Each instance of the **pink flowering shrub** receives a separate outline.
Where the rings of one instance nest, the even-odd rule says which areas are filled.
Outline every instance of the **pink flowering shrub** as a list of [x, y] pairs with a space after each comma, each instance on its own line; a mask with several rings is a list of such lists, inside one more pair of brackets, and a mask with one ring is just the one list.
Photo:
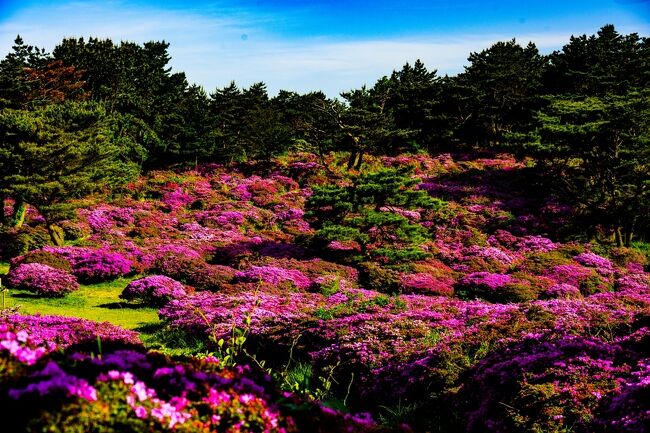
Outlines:
[[133, 281], [128, 284], [120, 295], [120, 298], [130, 301], [138, 301], [144, 304], [152, 306], [161, 306], [173, 299], [181, 299], [187, 295], [184, 287], [180, 282], [165, 276], [155, 275], [138, 279]]
[[606, 343], [596, 339], [569, 336], [557, 340], [543, 341], [533, 338], [499, 351], [486, 358], [475, 367], [461, 389], [459, 401], [467, 401], [464, 405], [466, 412], [463, 431], [472, 432], [494, 431], [505, 432], [533, 431], [537, 429], [551, 433], [564, 432], [567, 425], [572, 425], [575, 431], [592, 431], [591, 424], [596, 416], [600, 400], [607, 394], [618, 393], [619, 377], [628, 377], [635, 362], [633, 355], [625, 351], [617, 344]]
[[498, 274], [486, 272], [475, 272], [465, 276], [458, 281], [458, 290], [468, 296], [472, 296], [472, 294], [477, 294], [487, 292], [494, 292], [508, 284], [514, 281], [510, 275], [504, 274]]
[[[166, 431], [177, 431], [189, 433], [207, 433], [216, 431], [262, 433], [296, 433], [300, 431], [313, 431], [319, 433], [380, 433], [389, 431], [378, 426], [366, 415], [346, 415], [289, 393], [281, 394], [265, 373], [246, 366], [225, 369], [214, 356], [209, 356], [202, 360], [173, 361], [155, 352], [148, 352], [132, 340], [134, 333], [122, 330], [119, 336], [114, 326], [75, 319], [48, 317], [13, 316], [0, 319], [0, 363], [3, 369], [0, 378], [0, 411], [5, 431], [100, 431], [108, 433]], [[101, 356], [97, 356], [97, 338], [104, 343]], [[279, 405], [280, 401], [290, 401], [291, 405]]]
[[133, 262], [119, 253], [106, 250], [89, 250], [75, 261], [73, 265], [73, 273], [81, 280], [85, 282], [99, 282], [114, 279], [129, 274], [132, 270]]
[[426, 273], [412, 273], [403, 275], [400, 279], [403, 293], [414, 293], [445, 296], [451, 296], [453, 293], [453, 280], [449, 278], [438, 278]]
[[258, 283], [256, 282], [266, 283], [273, 286], [280, 286], [287, 285], [296, 287], [296, 288], [305, 290], [312, 284], [311, 280], [301, 272], [296, 270], [286, 269], [273, 266], [254, 266], [244, 271], [240, 271], [235, 274], [235, 279], [240, 282]]
[[600, 256], [591, 252], [585, 252], [573, 257], [576, 261], [584, 266], [595, 268], [598, 273], [602, 275], [610, 275], [614, 273], [614, 266], [610, 260]]
[[556, 284], [547, 289], [544, 293], [544, 297], [549, 298], [572, 299], [577, 299], [583, 297], [578, 287], [569, 284], [563, 283], [559, 283], [561, 284]]
[[39, 295], [47, 297], [62, 297], [66, 294], [79, 289], [79, 284], [74, 276], [62, 270], [38, 263], [25, 263], [13, 268], [8, 275], [8, 281], [11, 286], [17, 289], [31, 291]]

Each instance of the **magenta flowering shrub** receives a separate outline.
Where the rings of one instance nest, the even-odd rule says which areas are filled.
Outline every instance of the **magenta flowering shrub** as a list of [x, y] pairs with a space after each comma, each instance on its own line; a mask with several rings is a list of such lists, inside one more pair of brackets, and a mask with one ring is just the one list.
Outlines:
[[171, 300], [184, 298], [187, 294], [184, 286], [179, 282], [169, 277], [158, 275], [154, 275], [134, 280], [128, 284], [120, 295], [120, 298], [130, 301], [137, 301], [149, 306], [162, 306]]
[[11, 286], [17, 289], [30, 291], [42, 296], [49, 297], [63, 297], [68, 293], [76, 290], [80, 287], [74, 276], [62, 270], [38, 263], [25, 263], [13, 268], [8, 275], [8, 281]]
[[593, 270], [577, 265], [567, 264], [569, 265], [558, 265], [546, 271], [546, 276], [561, 284], [569, 284], [578, 287], [590, 277], [594, 276], [595, 274]]
[[173, 300], [159, 310], [159, 316], [172, 326], [182, 329], [191, 333], [197, 332], [204, 335], [210, 334], [227, 339], [232, 335], [232, 327], [238, 327], [243, 328], [246, 320], [250, 320], [249, 328], [252, 334], [263, 334], [265, 320], [281, 317], [285, 324], [297, 319], [308, 317], [307, 312], [323, 302], [321, 295], [295, 293], [279, 295], [260, 292], [252, 293], [248, 292], [233, 294], [227, 294], [204, 292], [200, 292], [188, 298], [180, 300]]
[[254, 266], [244, 271], [240, 271], [235, 274], [235, 279], [240, 282], [257, 283], [266, 283], [273, 286], [283, 286], [288, 285], [304, 290], [309, 288], [312, 283], [310, 279], [301, 272], [296, 270], [286, 269], [273, 266]]
[[629, 292], [642, 294], [650, 292], [650, 277], [646, 274], [632, 274], [623, 276], [615, 280], [615, 286], [616, 290], [621, 291], [629, 291]]
[[[171, 360], [157, 353], [146, 351], [134, 341], [129, 331], [114, 332], [119, 328], [76, 319], [45, 317], [14, 316], [0, 319], [0, 364], [3, 368], [0, 378], [0, 413], [5, 431], [47, 431], [58, 432], [83, 431], [123, 432], [178, 431], [190, 433], [207, 433], [217, 431], [263, 433], [295, 433], [299, 431], [377, 433], [390, 431], [380, 427], [367, 415], [346, 415], [291, 394], [277, 392], [268, 376], [247, 366], [224, 369], [213, 356], [181, 362]], [[100, 357], [96, 355], [97, 338], [106, 343]], [[279, 405], [280, 401], [290, 401], [291, 405]]]
[[74, 247], [70, 246], [60, 247], [53, 247], [45, 246], [43, 251], [60, 256], [68, 260], [72, 267], [72, 273], [79, 278], [80, 281], [90, 283], [100, 282], [120, 277], [131, 273], [134, 263], [132, 259], [128, 258], [123, 254], [106, 248], [95, 249], [87, 247]]
[[596, 420], [596, 431], [610, 432], [635, 433], [640, 433], [647, 432], [650, 421], [650, 408], [648, 402], [650, 402], [650, 368], [647, 363], [640, 363], [641, 370], [632, 373], [632, 379], [627, 381], [623, 386], [621, 392], [609, 398], [603, 410], [604, 414]]
[[549, 239], [539, 236], [525, 236], [520, 240], [518, 241], [516, 245], [520, 252], [526, 253], [533, 252], [548, 252], [557, 249], [557, 245]]
[[573, 257], [576, 261], [584, 266], [596, 268], [597, 272], [602, 275], [610, 275], [614, 273], [614, 266], [610, 260], [600, 256], [591, 252], [585, 252]]
[[125, 257], [120, 253], [101, 249], [99, 250], [90, 250], [81, 255], [74, 261], [73, 268], [73, 272], [81, 281], [88, 282], [101, 282], [117, 278], [128, 274], [132, 271], [133, 263], [130, 259]]
[[512, 283], [516, 280], [511, 275], [505, 274], [498, 274], [486, 272], [475, 272], [462, 277], [457, 283], [456, 290], [458, 291], [460, 296], [467, 298], [480, 297], [488, 297], [493, 298], [493, 295], [508, 284]]
[[447, 296], [451, 296], [454, 290], [453, 285], [453, 279], [444, 277], [440, 278], [427, 273], [412, 273], [403, 275], [400, 279], [401, 286], [404, 293], [413, 293], [434, 295]]
[[463, 432], [513, 432], [541, 430], [549, 433], [566, 431], [564, 426], [571, 425], [575, 431], [592, 431], [591, 425], [595, 420], [600, 400], [608, 394], [616, 394], [620, 391], [619, 377], [629, 377], [635, 362], [634, 354], [625, 351], [619, 345], [592, 339], [569, 336], [557, 340], [543, 341], [533, 338], [499, 351], [484, 359], [471, 372], [459, 394], [459, 400], [465, 402], [466, 417]]
[[64, 349], [70, 346], [90, 341], [96, 343], [97, 339], [106, 342], [132, 344], [138, 344], [140, 341], [137, 333], [123, 329], [107, 323], [98, 323], [80, 319], [55, 316], [31, 316], [14, 314], [7, 316], [0, 316], [0, 357], [6, 354], [27, 365], [32, 365], [45, 355], [54, 351]]
[[578, 287], [569, 284], [563, 283], [559, 283], [561, 284], [556, 284], [547, 289], [544, 293], [544, 298], [576, 299], [581, 298], [582, 295]]

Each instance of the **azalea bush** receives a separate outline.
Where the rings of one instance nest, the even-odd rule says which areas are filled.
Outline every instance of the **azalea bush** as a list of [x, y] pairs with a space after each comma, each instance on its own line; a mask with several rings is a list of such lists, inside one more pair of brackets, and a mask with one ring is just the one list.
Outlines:
[[246, 366], [225, 368], [212, 356], [182, 362], [174, 361], [157, 353], [147, 351], [137, 343], [135, 334], [106, 324], [98, 324], [82, 320], [50, 317], [11, 316], [0, 320], [0, 365], [3, 373], [0, 377], [0, 414], [5, 421], [4, 428], [8, 431], [29, 431], [84, 432], [88, 431], [119, 432], [179, 431], [197, 433], [219, 431], [241, 431], [265, 433], [285, 433], [302, 431], [375, 433], [388, 432], [367, 417], [346, 415], [313, 402], [308, 402], [290, 394], [281, 394], [273, 385], [267, 374]]
[[72, 275], [63, 270], [39, 263], [25, 263], [19, 265], [11, 270], [8, 276], [8, 282], [13, 288], [30, 291], [42, 296], [49, 297], [63, 297], [68, 293], [79, 289], [79, 285], [76, 278]]
[[[646, 329], [650, 304], [650, 277], [645, 254], [639, 249], [589, 243], [571, 230], [572, 207], [529, 186], [530, 162], [499, 154], [367, 156], [360, 171], [346, 171], [342, 154], [290, 154], [263, 165], [198, 165], [195, 170], [156, 171], [146, 174], [106, 203], [90, 205], [61, 226], [80, 228], [74, 246], [36, 248], [11, 262], [11, 273], [26, 265], [49, 266], [90, 285], [124, 275], [145, 274], [125, 287], [122, 299], [158, 307], [162, 326], [156, 335], [163, 351], [179, 350], [189, 358], [175, 361], [146, 352], [127, 335], [107, 326], [15, 315], [0, 346], [0, 370], [13, 375], [2, 390], [0, 406], [36, 405], [38, 389], [52, 387], [41, 412], [24, 414], [16, 431], [52, 429], [84, 431], [95, 425], [104, 430], [247, 431], [381, 431], [373, 419], [396, 428], [405, 422], [415, 431], [641, 432], [647, 427]], [[283, 391], [326, 399], [330, 407], [345, 408], [348, 415], [274, 388], [261, 372], [271, 374]], [[233, 354], [227, 363], [192, 359], [211, 355]], [[37, 215], [31, 216], [30, 230], [44, 229]]]
[[73, 266], [73, 273], [81, 280], [85, 282], [99, 282], [114, 279], [129, 274], [132, 270], [133, 262], [119, 253], [102, 250], [91, 250], [80, 256], [75, 262]]
[[183, 284], [171, 278], [164, 276], [155, 275], [133, 280], [127, 285], [120, 295], [120, 298], [130, 301], [137, 301], [145, 305], [154, 306], [162, 306], [171, 300], [184, 298], [187, 294]]

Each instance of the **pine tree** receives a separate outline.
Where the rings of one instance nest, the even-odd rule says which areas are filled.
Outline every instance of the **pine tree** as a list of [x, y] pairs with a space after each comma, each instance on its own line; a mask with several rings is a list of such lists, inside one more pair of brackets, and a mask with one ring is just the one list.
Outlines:
[[19, 203], [26, 203], [35, 207], [44, 218], [53, 241], [59, 244], [62, 240], [54, 229], [58, 218], [66, 217], [75, 206], [74, 200], [83, 198], [90, 194], [123, 184], [139, 174], [139, 166], [134, 161], [143, 150], [119, 129], [119, 124], [100, 103], [67, 101], [63, 103], [40, 106], [31, 110], [5, 109], [0, 112], [0, 194], [14, 199]]

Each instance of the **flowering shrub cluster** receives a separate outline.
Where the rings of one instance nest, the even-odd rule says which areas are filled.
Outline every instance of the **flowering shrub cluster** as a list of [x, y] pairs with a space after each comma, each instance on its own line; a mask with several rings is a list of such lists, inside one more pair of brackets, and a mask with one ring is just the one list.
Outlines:
[[62, 270], [38, 263], [25, 263], [19, 265], [11, 270], [8, 276], [8, 281], [11, 286], [17, 289], [25, 290], [35, 292], [36, 294], [48, 297], [61, 297], [70, 292], [77, 290], [79, 287], [77, 280], [74, 276]]
[[[25, 431], [46, 430], [56, 432], [87, 431], [124, 432], [174, 431], [200, 433], [219, 431], [236, 432], [283, 433], [300, 431], [341, 432], [386, 432], [370, 420], [349, 416], [313, 403], [301, 401], [288, 394], [283, 395], [273, 388], [269, 377], [248, 367], [222, 368], [214, 357], [182, 363], [173, 361], [159, 354], [148, 352], [138, 345], [131, 334], [108, 325], [64, 318], [12, 316], [0, 321], [0, 364], [2, 371], [0, 378], [0, 414], [4, 421], [3, 428], [9, 431]], [[98, 357], [91, 344], [97, 349], [96, 339], [108, 343]], [[83, 332], [73, 334], [62, 329], [63, 324]], [[292, 403], [283, 407], [282, 400], [287, 400]]]
[[[362, 413], [396, 426], [406, 421], [415, 431], [557, 432], [639, 432], [648, 430], [648, 318], [650, 314], [650, 280], [645, 253], [637, 249], [569, 242], [572, 208], [526, 186], [527, 163], [504, 154], [478, 158], [474, 155], [368, 157], [361, 175], [350, 175], [338, 163], [338, 155], [291, 154], [264, 167], [266, 175], [248, 175], [254, 167], [201, 166], [195, 171], [153, 171], [130, 186], [132, 196], [79, 211], [77, 219], [63, 224], [83, 234], [76, 246], [46, 247], [14, 259], [10, 279], [25, 265], [57, 269], [32, 273], [34, 280], [50, 274], [90, 284], [133, 273], [143, 277], [126, 286], [122, 298], [157, 306], [166, 330], [203, 341], [203, 348], [219, 353], [233, 343], [232, 336], [246, 334], [245, 348], [259, 363], [276, 370], [297, 364], [312, 369], [297, 389], [326, 385], [328, 398], [346, 402], [348, 416], [293, 396], [281, 396], [249, 370], [222, 370], [215, 362], [174, 363], [138, 350], [109, 351], [93, 358], [88, 352], [56, 355], [45, 339], [36, 341], [27, 321], [63, 349], [74, 343], [71, 328], [86, 336], [85, 325], [15, 317], [0, 342], [2, 360], [10, 359], [17, 378], [4, 388], [0, 408], [15, 396], [21, 404], [41, 398], [39, 389], [50, 389], [62, 401], [33, 417], [32, 431], [46, 425], [63, 430], [82, 430], [93, 422], [125, 431], [175, 430], [184, 431], [373, 431], [379, 428]], [[381, 184], [365, 184], [371, 205], [346, 201], [350, 206], [339, 209], [340, 201], [321, 199], [319, 211], [355, 224], [341, 224], [325, 238], [320, 214], [307, 206], [320, 191], [347, 191], [358, 176], [406, 168], [414, 185], [384, 198]], [[438, 206], [413, 205], [412, 199], [427, 192]], [[50, 281], [38, 287], [64, 294]], [[39, 226], [36, 214], [27, 223]]]
[[174, 299], [180, 299], [186, 297], [186, 292], [184, 286], [179, 282], [171, 278], [164, 276], [155, 275], [134, 280], [128, 284], [119, 297], [129, 301], [138, 301], [144, 304], [152, 306], [161, 306]]

